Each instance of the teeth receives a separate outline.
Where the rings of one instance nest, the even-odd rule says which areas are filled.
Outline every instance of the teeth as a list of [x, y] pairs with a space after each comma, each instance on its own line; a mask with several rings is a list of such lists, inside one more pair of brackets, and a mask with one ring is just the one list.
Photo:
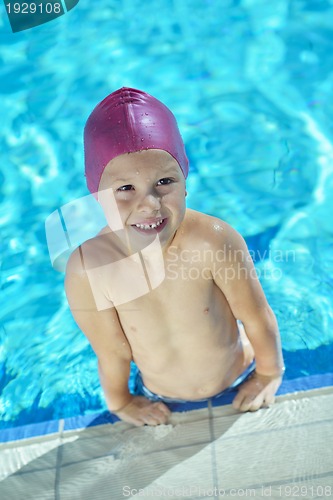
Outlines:
[[136, 224], [136, 227], [147, 230], [156, 228], [157, 227], [165, 220], [163, 218], [162, 220], [157, 222], [158, 223], [146, 224]]

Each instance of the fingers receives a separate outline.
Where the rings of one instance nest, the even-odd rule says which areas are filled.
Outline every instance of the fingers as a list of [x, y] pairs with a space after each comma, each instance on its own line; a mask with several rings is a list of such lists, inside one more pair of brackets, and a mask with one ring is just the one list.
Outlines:
[[132, 404], [126, 407], [126, 412], [119, 412], [118, 415], [121, 419], [132, 424], [136, 426], [141, 426], [146, 425], [155, 426], [163, 424], [166, 424], [171, 413], [171, 412], [167, 406], [161, 402], [152, 402], [142, 397], [136, 397]]
[[258, 410], [262, 407], [263, 403], [263, 398], [259, 396], [258, 396], [254, 398], [253, 397], [249, 397], [244, 400], [240, 408], [241, 411], [244, 412], [250, 411], [253, 412]]
[[154, 426], [164, 424], [168, 421], [168, 418], [171, 412], [163, 403], [154, 403], [142, 409], [142, 413], [141, 417], [144, 423], [145, 424]]
[[275, 400], [275, 396], [273, 395], [271, 396], [267, 396], [264, 401], [263, 407], [267, 408], [274, 404]]
[[242, 411], [240, 412], [254, 411], [260, 408], [262, 401], [260, 401], [259, 398], [254, 397], [256, 396], [247, 396], [242, 394], [238, 394], [238, 396], [234, 399], [233, 403], [233, 407], [237, 410]]
[[234, 408], [242, 412], [252, 411], [256, 411], [261, 407], [263, 403], [262, 398], [261, 398], [248, 396], [243, 399], [236, 401], [234, 399], [233, 406]]
[[168, 417], [171, 415], [171, 411], [170, 410], [165, 404], [161, 402], [156, 402], [158, 403], [155, 403], [157, 407], [161, 412]]
[[239, 393], [235, 398], [233, 402], [233, 407], [237, 410], [242, 412], [246, 412], [250, 411], [253, 412], [258, 410], [261, 408], [267, 408], [274, 403], [275, 399], [274, 396], [266, 397], [262, 394], [256, 395], [244, 395], [244, 393]]
[[261, 408], [266, 408], [273, 404], [275, 400], [275, 393], [281, 383], [274, 378], [259, 375], [255, 373], [252, 377], [241, 385], [233, 402], [233, 407], [241, 412], [256, 411]]

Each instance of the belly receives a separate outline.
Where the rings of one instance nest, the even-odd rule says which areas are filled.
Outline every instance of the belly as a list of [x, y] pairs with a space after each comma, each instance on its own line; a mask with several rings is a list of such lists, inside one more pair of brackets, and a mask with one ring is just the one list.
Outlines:
[[224, 364], [224, 358], [229, 350], [236, 349], [239, 335], [235, 319], [233, 318], [218, 317], [208, 308], [198, 309], [190, 315], [176, 315], [175, 319], [170, 315], [157, 314], [152, 312], [143, 316], [138, 314], [126, 315], [126, 319], [121, 321], [125, 333], [131, 346], [133, 358], [142, 371], [154, 373], [157, 375], [169, 371], [171, 366], [175, 371], [178, 365], [181, 371], [187, 364], [190, 370], [205, 358], [205, 366], [209, 364], [209, 360], [215, 359], [219, 362]]
[[242, 348], [238, 342], [226, 349], [202, 350], [195, 355], [191, 354], [186, 357], [175, 354], [173, 358], [165, 369], [158, 372], [151, 372], [151, 364], [143, 366], [142, 373], [143, 379], [147, 388], [156, 393], [164, 396], [188, 400], [195, 400], [210, 397], [227, 388], [242, 372], [244, 368], [244, 356]]
[[192, 283], [189, 289], [182, 283], [167, 294], [163, 287], [131, 303], [131, 307], [119, 308], [118, 315], [132, 350], [133, 359], [141, 371], [145, 385], [153, 392], [170, 397], [193, 400], [211, 396], [227, 387], [241, 372], [241, 367], [244, 359], [236, 321], [225, 298], [220, 290], [205, 283], [200, 287]]

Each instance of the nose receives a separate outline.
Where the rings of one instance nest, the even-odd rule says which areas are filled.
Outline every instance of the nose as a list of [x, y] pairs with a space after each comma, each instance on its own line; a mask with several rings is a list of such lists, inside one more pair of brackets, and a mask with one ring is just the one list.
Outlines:
[[158, 211], [161, 207], [161, 203], [160, 196], [155, 192], [148, 192], [142, 197], [139, 203], [138, 207], [139, 211], [151, 213], [150, 212]]

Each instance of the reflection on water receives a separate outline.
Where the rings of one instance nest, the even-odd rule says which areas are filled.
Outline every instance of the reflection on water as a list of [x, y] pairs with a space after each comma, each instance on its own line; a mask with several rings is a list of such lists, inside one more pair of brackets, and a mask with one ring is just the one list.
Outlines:
[[298, 374], [293, 362], [287, 377], [330, 370], [328, 356], [326, 369], [323, 356], [304, 356], [304, 349], [322, 349], [332, 341], [332, 184], [333, 180], [332, 112], [333, 5], [330, 1], [278, 0], [271, 2], [257, 0], [189, 1], [175, 2], [171, 10], [164, 1], [154, 1], [154, 7], [138, 0], [123, 3], [121, 10], [115, 0], [103, 0], [93, 10], [84, 2], [60, 19], [26, 32], [2, 35], [0, 50], [2, 65], [0, 82], [2, 131], [0, 138], [0, 191], [2, 319], [0, 356], [1, 380], [0, 414], [5, 426], [20, 422], [71, 415], [103, 407], [94, 354], [70, 317], [63, 289], [63, 275], [51, 268], [44, 230], [45, 219], [58, 208], [87, 194], [83, 170], [82, 132], [85, 121], [93, 106], [111, 91], [124, 85], [137, 87], [151, 93], [169, 105], [178, 118], [192, 168], [188, 181], [188, 206], [222, 217], [242, 233], [257, 256], [256, 263], [265, 291], [278, 317], [285, 350], [302, 353], [302, 365]]

